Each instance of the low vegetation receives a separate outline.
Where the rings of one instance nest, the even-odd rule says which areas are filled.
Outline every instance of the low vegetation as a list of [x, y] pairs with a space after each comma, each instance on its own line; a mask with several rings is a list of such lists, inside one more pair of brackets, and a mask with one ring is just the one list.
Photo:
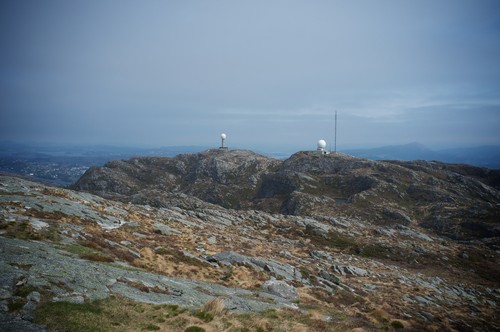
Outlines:
[[277, 310], [271, 309], [263, 312], [242, 314], [231, 313], [226, 310], [222, 299], [215, 299], [208, 302], [197, 311], [190, 311], [175, 305], [164, 304], [160, 305], [140, 303], [118, 296], [114, 296], [107, 299], [89, 303], [78, 304], [66, 302], [52, 302], [41, 304], [35, 311], [35, 322], [46, 325], [50, 330], [87, 332], [102, 331], [212, 331], [331, 331], [340, 331], [354, 327], [370, 327], [369, 322], [365, 321], [343, 319], [333, 322], [327, 322], [315, 312], [305, 313], [296, 310], [284, 309]]

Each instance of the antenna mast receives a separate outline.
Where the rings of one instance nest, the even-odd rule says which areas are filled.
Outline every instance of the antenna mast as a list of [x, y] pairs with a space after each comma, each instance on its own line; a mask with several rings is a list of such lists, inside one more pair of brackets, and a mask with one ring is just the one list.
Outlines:
[[334, 151], [336, 154], [337, 150], [337, 111], [335, 111], [335, 124], [334, 141]]

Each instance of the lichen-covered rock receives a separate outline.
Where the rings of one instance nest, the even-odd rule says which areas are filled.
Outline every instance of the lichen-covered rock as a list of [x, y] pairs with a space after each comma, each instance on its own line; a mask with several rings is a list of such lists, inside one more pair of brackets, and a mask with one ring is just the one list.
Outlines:
[[289, 285], [286, 282], [278, 280], [272, 279], [265, 282], [260, 288], [265, 291], [283, 298], [294, 301], [299, 299], [298, 293], [294, 287]]

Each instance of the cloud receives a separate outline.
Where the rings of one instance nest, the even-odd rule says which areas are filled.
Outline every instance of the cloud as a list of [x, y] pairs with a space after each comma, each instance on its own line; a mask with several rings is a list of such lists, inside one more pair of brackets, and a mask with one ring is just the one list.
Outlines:
[[343, 118], [343, 133], [346, 144], [377, 144], [424, 139], [416, 134], [427, 131], [426, 140], [431, 143], [462, 141], [454, 132], [457, 109], [463, 108], [478, 115], [468, 121], [475, 124], [464, 132], [469, 141], [482, 142], [500, 141], [500, 136], [489, 131], [500, 106], [500, 20], [496, 14], [500, 6], [497, 1], [419, 1], [345, 2], [315, 1], [260, 1], [244, 2], [222, 1], [179, 1], [138, 3], [134, 1], [78, 2], [52, 1], [27, 5], [13, 1], [3, 1], [0, 5], [0, 40], [5, 47], [0, 55], [0, 139], [29, 138], [34, 140], [123, 142], [128, 144], [171, 145], [180, 143], [202, 144], [223, 129], [231, 132], [232, 143], [243, 145], [274, 143], [295, 146], [331, 134], [333, 113], [336, 109]]

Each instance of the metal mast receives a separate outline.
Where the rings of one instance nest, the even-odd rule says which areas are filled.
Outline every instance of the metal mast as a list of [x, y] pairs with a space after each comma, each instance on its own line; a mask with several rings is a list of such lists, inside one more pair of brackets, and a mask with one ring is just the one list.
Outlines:
[[337, 111], [335, 111], [335, 124], [334, 141], [334, 151], [336, 154], [337, 150]]

